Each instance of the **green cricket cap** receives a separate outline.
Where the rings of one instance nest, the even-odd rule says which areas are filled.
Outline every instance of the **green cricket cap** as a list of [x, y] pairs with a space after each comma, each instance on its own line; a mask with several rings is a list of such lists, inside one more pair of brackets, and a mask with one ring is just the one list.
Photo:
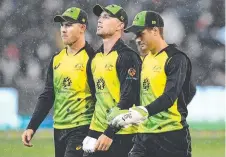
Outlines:
[[54, 22], [64, 22], [66, 21], [74, 23], [88, 24], [88, 17], [87, 13], [83, 10], [79, 8], [74, 7], [70, 7], [72, 8], [68, 8], [62, 15], [56, 15], [54, 18]]
[[164, 23], [163, 19], [160, 15], [159, 13], [152, 11], [141, 11], [143, 12], [139, 12], [135, 17], [131, 26], [128, 27], [124, 30], [127, 34], [127, 32], [131, 32], [135, 33], [135, 34], [144, 30], [145, 28], [150, 27], [164, 27]]
[[113, 4], [109, 5], [105, 7], [102, 6], [98, 4], [96, 4], [93, 9], [93, 13], [97, 16], [101, 16], [99, 15], [104, 11], [108, 13], [109, 14], [111, 14], [109, 15], [118, 19], [122, 22], [124, 23], [125, 27], [127, 26], [128, 22], [128, 16], [125, 10], [120, 6]]

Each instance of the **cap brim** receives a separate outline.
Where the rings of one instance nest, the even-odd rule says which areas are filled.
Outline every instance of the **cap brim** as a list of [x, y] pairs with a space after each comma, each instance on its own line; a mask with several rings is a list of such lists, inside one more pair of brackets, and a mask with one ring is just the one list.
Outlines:
[[75, 20], [70, 17], [59, 15], [58, 15], [54, 17], [54, 22], [66, 22], [77, 23], [81, 23], [77, 20]]
[[102, 5], [96, 4], [93, 8], [93, 12], [96, 16], [100, 16], [100, 14], [104, 11], [105, 11], [104, 7], [100, 6]]
[[124, 30], [125, 33], [129, 33], [130, 32], [135, 33], [135, 34], [144, 30], [146, 28], [143, 26], [137, 26], [133, 25], [131, 26], [130, 26], [125, 29]]
[[64, 17], [60, 15], [56, 15], [54, 18], [54, 22], [63, 22], [67, 21]]
[[112, 12], [102, 6], [98, 4], [96, 4], [93, 9], [93, 13], [97, 16], [99, 17], [103, 11], [107, 12], [109, 14], [113, 17], [116, 16], [112, 13], [110, 13]]

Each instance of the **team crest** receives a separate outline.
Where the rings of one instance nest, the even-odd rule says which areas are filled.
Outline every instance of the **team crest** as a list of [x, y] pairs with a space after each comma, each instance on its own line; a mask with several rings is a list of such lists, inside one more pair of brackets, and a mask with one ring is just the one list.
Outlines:
[[156, 72], [160, 72], [161, 70], [161, 66], [156, 65], [156, 66], [153, 67], [153, 71]]
[[85, 70], [84, 69], [84, 67], [82, 63], [79, 63], [75, 65], [75, 69], [81, 71]]
[[113, 65], [109, 64], [107, 64], [106, 63], [105, 68], [107, 71], [112, 71], [113, 69]]

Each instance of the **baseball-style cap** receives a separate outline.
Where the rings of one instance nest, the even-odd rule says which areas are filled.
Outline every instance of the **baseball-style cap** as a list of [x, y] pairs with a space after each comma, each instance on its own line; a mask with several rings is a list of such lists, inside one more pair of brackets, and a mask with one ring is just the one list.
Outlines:
[[83, 10], [79, 8], [73, 7], [72, 7], [68, 9], [61, 15], [56, 15], [54, 18], [54, 22], [63, 22], [68, 21], [74, 23], [88, 24], [88, 17], [87, 13]]
[[128, 27], [123, 31], [127, 33], [127, 32], [131, 32], [135, 33], [135, 34], [144, 30], [145, 28], [150, 27], [164, 27], [164, 22], [161, 16], [157, 12], [149, 11], [141, 11], [143, 12], [139, 12], [135, 17], [131, 26]]
[[128, 18], [127, 14], [123, 8], [119, 6], [114, 4], [106, 6], [107, 7], [104, 7], [98, 4], [96, 4], [93, 9], [93, 13], [97, 16], [101, 16], [99, 15], [104, 11], [108, 13], [109, 15], [110, 13], [110, 16], [117, 18], [122, 22], [124, 23], [125, 27], [127, 26], [128, 22]]

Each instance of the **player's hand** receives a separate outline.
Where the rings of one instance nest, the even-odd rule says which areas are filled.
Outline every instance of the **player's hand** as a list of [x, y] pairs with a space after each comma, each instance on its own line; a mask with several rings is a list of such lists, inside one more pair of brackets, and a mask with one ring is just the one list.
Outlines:
[[129, 112], [128, 112], [124, 114], [119, 115], [112, 120], [111, 125], [115, 127], [125, 127], [131, 124], [136, 124], [136, 125], [144, 121], [148, 118], [148, 113], [147, 109], [143, 106], [136, 106], [131, 108], [130, 107]]
[[93, 138], [89, 136], [85, 136], [87, 137], [83, 140], [82, 144], [83, 142], [83, 147], [81, 148], [85, 151], [83, 152], [89, 153], [93, 153], [95, 151], [95, 147], [97, 139]]
[[23, 144], [28, 147], [32, 147], [33, 146], [30, 142], [34, 134], [34, 131], [32, 129], [28, 129], [24, 131], [21, 137], [22, 139]]
[[113, 141], [112, 139], [107, 136], [103, 134], [98, 138], [98, 139], [96, 143], [95, 150], [96, 151], [107, 151], [110, 147]]
[[107, 114], [107, 119], [109, 123], [110, 125], [110, 123], [113, 119], [119, 115], [124, 113], [128, 113], [129, 110], [122, 110], [118, 107], [116, 106], [112, 108], [111, 109], [108, 115]]

